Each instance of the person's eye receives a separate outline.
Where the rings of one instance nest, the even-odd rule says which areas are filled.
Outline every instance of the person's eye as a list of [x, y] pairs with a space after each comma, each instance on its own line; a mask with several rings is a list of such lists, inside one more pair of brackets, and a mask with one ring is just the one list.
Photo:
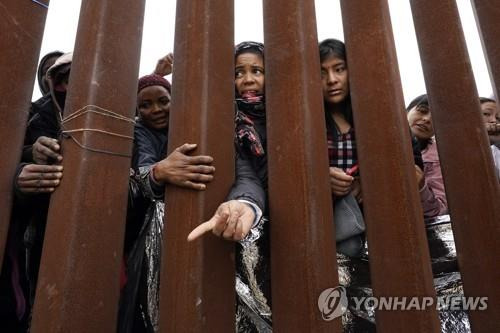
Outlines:
[[327, 71], [323, 69], [321, 71], [321, 75], [322, 77], [326, 77], [327, 75]]
[[490, 115], [491, 114], [487, 112], [483, 112], [483, 116], [489, 117]]
[[139, 108], [142, 109], [146, 109], [150, 107], [150, 103], [148, 102], [143, 102], [139, 104]]
[[339, 73], [343, 73], [345, 71], [345, 67], [344, 66], [340, 66], [336, 68], [336, 72]]
[[237, 71], [235, 71], [235, 78], [239, 78], [243, 77], [243, 72], [239, 70]]
[[165, 98], [161, 98], [159, 102], [161, 102], [159, 103], [163, 105], [167, 105], [171, 102], [170, 101], [168, 98], [164, 97]]
[[258, 68], [255, 68], [253, 71], [254, 74], [260, 75], [264, 74], [263, 70]]

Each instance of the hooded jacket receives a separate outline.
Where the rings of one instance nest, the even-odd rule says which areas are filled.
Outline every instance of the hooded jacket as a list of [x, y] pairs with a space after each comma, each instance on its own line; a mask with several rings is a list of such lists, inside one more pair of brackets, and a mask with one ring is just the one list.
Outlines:
[[[19, 321], [26, 323], [30, 315], [30, 310], [33, 304], [39, 265], [42, 251], [42, 247], [50, 197], [50, 194], [25, 195], [15, 187], [15, 194], [8, 240], [9, 247], [7, 251], [9, 271], [3, 271], [1, 276], [10, 276], [13, 290], [17, 290], [14, 296], [14, 304]], [[31, 104], [25, 137], [22, 159], [17, 169], [15, 180], [27, 163], [33, 163], [32, 146], [40, 136], [44, 136], [52, 138], [58, 138], [60, 133], [60, 127], [58, 118], [64, 106], [65, 92], [55, 93], [53, 80], [61, 69], [69, 70], [72, 54], [66, 54], [61, 57], [49, 68], [47, 76], [50, 88], [50, 94], [47, 94]]]
[[55, 80], [62, 71], [68, 71], [72, 61], [72, 53], [67, 53], [57, 59], [47, 72], [47, 77], [49, 88], [49, 94], [47, 94], [31, 104], [26, 131], [22, 158], [22, 162], [33, 163], [32, 146], [39, 137], [43, 136], [58, 139], [60, 134], [60, 127], [58, 118], [64, 109], [66, 92], [54, 91]]
[[46, 63], [51, 59], [58, 58], [65, 54], [64, 53], [60, 51], [52, 51], [54, 52], [47, 53], [40, 61], [37, 71], [37, 79], [40, 91], [43, 95], [49, 94], [50, 90], [48, 84], [49, 83], [45, 80], [48, 69], [44, 70], [46, 67]]

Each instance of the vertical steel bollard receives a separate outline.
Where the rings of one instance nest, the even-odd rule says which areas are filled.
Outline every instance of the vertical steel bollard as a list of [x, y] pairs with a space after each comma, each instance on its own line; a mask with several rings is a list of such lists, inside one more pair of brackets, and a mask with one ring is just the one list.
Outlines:
[[[342, 0], [341, 5], [346, 43], [351, 94], [361, 175], [373, 290], [374, 296], [414, 296], [435, 298], [428, 246], [424, 229], [423, 214], [418, 193], [408, 125], [404, 111], [404, 104], [387, 0], [365, 1]], [[440, 324], [434, 304], [423, 311], [376, 311], [377, 330], [383, 332], [440, 332]]]
[[0, 168], [2, 172], [0, 179], [0, 271], [2, 266], [5, 242], [9, 225], [13, 191], [13, 180], [16, 168], [21, 156], [21, 151], [30, 104], [38, 59], [49, 1], [45, 1], [41, 4], [28, 1], [5, 0], [0, 6], [0, 45], [2, 45], [2, 51], [0, 55], [0, 68], [3, 79], [0, 88], [0, 113], [2, 117], [0, 128], [1, 155]]
[[500, 2], [495, 0], [473, 0], [471, 1], [475, 14], [487, 60], [491, 77], [494, 84], [494, 91], [496, 95], [496, 100], [500, 99], [500, 46], [498, 42], [498, 37], [500, 34]]
[[273, 310], [273, 329], [277, 332], [341, 332], [341, 317], [331, 321], [324, 321], [318, 307], [318, 298], [323, 290], [338, 286], [335, 249], [333, 216], [328, 174], [326, 132], [321, 85], [319, 55], [315, 20], [314, 1], [264, 1], [264, 20], [266, 84], [266, 109], [268, 140], [269, 195], [271, 237], [271, 259]]
[[191, 243], [186, 241], [188, 233], [201, 222], [211, 217], [220, 203], [224, 201], [234, 180], [234, 68], [233, 64], [234, 14], [233, 0], [206, 1], [202, 0], [185, 0], [177, 2], [175, 43], [174, 47], [175, 61], [173, 77], [172, 106], [170, 114], [169, 151], [187, 142], [199, 144], [194, 153], [214, 156], [215, 180], [208, 184], [206, 191], [200, 192], [167, 185], [165, 200], [166, 207], [162, 265], [160, 308], [160, 331], [165, 332], [235, 332], [235, 277], [234, 244], [210, 235]]
[[498, 262], [499, 254], [497, 242], [500, 237], [500, 187], [493, 168], [492, 157], [480, 111], [477, 92], [461, 26], [456, 2], [451, 0], [436, 1], [410, 0], [433, 119], [450, 213], [460, 269], [466, 296], [475, 296], [488, 297], [488, 309], [484, 311], [469, 311], [472, 330], [480, 332], [492, 332], [498, 330], [498, 319], [500, 315], [500, 266]]
[[66, 101], [64, 130], [70, 131], [62, 142], [64, 177], [60, 186], [52, 196], [50, 206], [32, 324], [32, 332], [115, 332], [119, 293], [119, 273], [121, 265], [128, 189], [128, 181], [137, 88], [137, 82], [144, 8], [144, 1], [130, 0], [83, 0], [81, 9], [68, 95]]

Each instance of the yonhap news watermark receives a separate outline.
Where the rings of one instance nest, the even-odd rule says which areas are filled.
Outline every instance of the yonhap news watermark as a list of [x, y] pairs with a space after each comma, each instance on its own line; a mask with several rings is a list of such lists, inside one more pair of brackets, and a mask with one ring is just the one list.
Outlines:
[[325, 321], [330, 321], [343, 315], [346, 311], [348, 307], [361, 311], [373, 312], [377, 310], [394, 311], [420, 311], [434, 308], [439, 311], [479, 311], [486, 310], [488, 306], [488, 297], [470, 297], [453, 295], [434, 297], [417, 296], [413, 297], [397, 296], [373, 297], [375, 296], [348, 297], [345, 287], [339, 286], [338, 287], [325, 289], [320, 295], [318, 299], [318, 307]]

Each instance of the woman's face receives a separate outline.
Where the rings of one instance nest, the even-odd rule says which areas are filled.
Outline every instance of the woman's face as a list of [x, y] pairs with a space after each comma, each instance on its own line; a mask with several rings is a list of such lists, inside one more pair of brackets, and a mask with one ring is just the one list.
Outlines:
[[428, 105], [423, 104], [415, 107], [410, 110], [407, 114], [408, 122], [413, 135], [422, 140], [430, 139], [434, 134], [430, 110]]
[[333, 55], [325, 59], [321, 64], [321, 74], [323, 95], [324, 101], [328, 104], [337, 104], [343, 102], [349, 94], [349, 79], [346, 61]]
[[261, 56], [253, 53], [243, 53], [238, 55], [235, 62], [235, 84], [238, 95], [242, 97], [249, 96], [253, 96], [264, 93], [264, 64]]
[[500, 114], [497, 106], [496, 103], [492, 102], [485, 102], [481, 104], [481, 108], [483, 117], [483, 121], [486, 123], [494, 123], [499, 122], [500, 116]]
[[154, 85], [156, 86], [150, 86], [143, 89], [139, 92], [137, 100], [137, 106], [140, 117], [146, 126], [158, 130], [164, 129], [168, 128], [168, 119], [170, 107], [170, 94], [166, 88], [162, 86]]

